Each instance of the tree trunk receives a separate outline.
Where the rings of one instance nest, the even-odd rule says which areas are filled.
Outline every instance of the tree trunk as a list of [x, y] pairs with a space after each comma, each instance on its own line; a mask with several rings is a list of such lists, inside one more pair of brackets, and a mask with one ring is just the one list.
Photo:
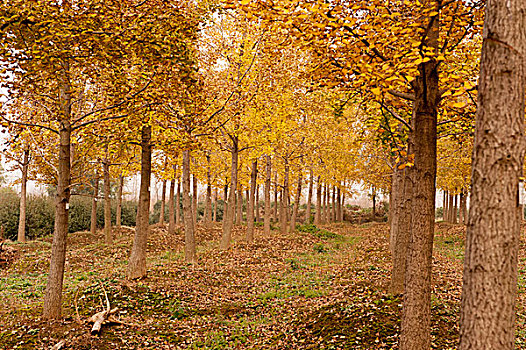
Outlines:
[[[192, 264], [198, 263], [197, 262], [195, 239], [195, 220], [194, 211], [192, 203], [193, 201], [190, 194], [190, 180], [191, 176], [190, 163], [190, 150], [183, 150], [183, 167], [182, 171], [183, 185], [182, 195], [183, 199], [183, 213], [185, 237], [185, 262]], [[195, 182], [195, 176], [194, 178], [194, 184]], [[194, 196], [195, 198], [195, 191]]]
[[374, 186], [372, 188], [372, 219], [375, 220], [376, 216], [376, 190]]
[[113, 235], [111, 221], [111, 204], [110, 193], [111, 189], [110, 180], [110, 167], [109, 160], [106, 158], [103, 162], [104, 189], [104, 228], [105, 244], [109, 245], [113, 244]]
[[152, 129], [150, 125], [146, 125], [142, 127], [141, 136], [141, 178], [139, 196], [139, 200], [137, 212], [135, 236], [127, 269], [127, 276], [130, 280], [145, 277], [147, 273], [146, 266], [146, 261], [147, 243], [149, 231], [150, 188], [151, 178], [151, 158], [152, 152], [151, 139]]
[[317, 182], [318, 186], [317, 185], [316, 200], [316, 210], [314, 220], [314, 225], [319, 226], [321, 222], [322, 202], [322, 189], [321, 176], [318, 176]]
[[226, 209], [226, 214], [227, 215], [223, 214], [223, 225], [222, 229], [223, 231], [221, 240], [220, 245], [220, 250], [227, 250], [230, 246], [231, 240], [232, 228], [234, 221], [235, 209], [236, 193], [238, 170], [238, 158], [239, 154], [238, 145], [238, 141], [237, 136], [233, 138], [231, 153], [231, 175], [230, 190], [228, 198], [228, 203]]
[[329, 212], [328, 208], [329, 198], [329, 189], [328, 191], [329, 186], [326, 182], [324, 185], [323, 204], [323, 223], [329, 223]]
[[296, 228], [296, 224], [298, 212], [299, 207], [301, 198], [302, 178], [302, 176], [301, 171], [298, 176], [297, 190], [295, 195], [293, 211], [291, 219], [290, 230], [292, 232], [294, 232]]
[[525, 152], [524, 130], [525, 90], [525, 72], [524, 59], [526, 31], [526, 2], [519, 0], [487, 1], [481, 62], [473, 155], [470, 209], [466, 237], [466, 248], [461, 309], [460, 350], [487, 349], [510, 350], [515, 348], [517, 283], [519, 273], [517, 269], [521, 219], [518, 202], [518, 181], [522, 175]]
[[192, 211], [192, 216], [195, 230], [197, 228], [198, 214], [197, 210], [198, 204], [198, 181], [195, 174], [192, 177], [193, 181], [192, 182], [193, 187], [192, 194], [192, 201], [191, 205]]
[[451, 194], [449, 195], [449, 199], [448, 208], [449, 206], [448, 222], [453, 223], [454, 217], [454, 204], [453, 195]]
[[265, 205], [264, 210], [264, 231], [265, 235], [270, 235], [271, 209], [271, 199], [270, 195], [271, 181], [271, 161], [270, 156], [266, 155], [266, 175], [265, 179], [264, 198]]
[[123, 192], [124, 178], [121, 174], [121, 176], [119, 176], [119, 180], [117, 196], [116, 218], [116, 228], [120, 228], [122, 224], [122, 202]]
[[207, 171], [207, 184], [206, 193], [205, 206], [204, 223], [205, 227], [210, 227], [211, 220], [212, 214], [212, 195], [211, 178], [210, 161], [210, 157], [211, 156], [207, 155], [207, 164], [208, 162]]
[[236, 225], [242, 225], [243, 223], [243, 194], [242, 187], [238, 179], [237, 195], [236, 208], [237, 213], [236, 216]]
[[164, 225], [165, 210], [166, 194], [166, 180], [164, 180], [163, 179], [162, 184], [161, 203], [159, 219], [159, 223], [160, 225]]
[[341, 190], [339, 186], [337, 189], [337, 195], [336, 202], [337, 206], [336, 213], [336, 220], [334, 221], [341, 221], [340, 216], [341, 218], [341, 212], [342, 208], [341, 203]]
[[43, 311], [43, 317], [46, 319], [58, 319], [61, 315], [62, 292], [66, 253], [67, 237], [69, 227], [68, 223], [71, 177], [71, 160], [70, 155], [71, 149], [70, 145], [72, 128], [71, 125], [71, 92], [72, 90], [66, 73], [70, 66], [66, 62], [59, 86], [60, 117], [59, 124], [59, 158], [57, 189], [55, 205], [55, 228], [51, 250], [50, 266], [44, 298]]
[[247, 242], [252, 243], [254, 240], [254, 210], [256, 190], [257, 174], [257, 160], [254, 160], [252, 164], [250, 190], [248, 198], [247, 209], [247, 237], [246, 235]]
[[22, 166], [21, 191], [20, 194], [20, 211], [18, 229], [18, 233], [17, 240], [20, 242], [26, 242], [26, 237], [25, 233], [26, 229], [26, 210], [27, 188], [28, 171], [29, 161], [29, 149], [25, 149], [24, 152]]
[[336, 221], [336, 186], [332, 186], [332, 200], [331, 217], [331, 221], [334, 222]]
[[462, 208], [461, 208], [463, 219], [463, 224], [467, 225], [468, 221], [467, 204], [467, 199], [468, 193], [464, 192], [463, 195], [463, 199], [462, 197], [461, 204]]
[[217, 222], [218, 203], [218, 191], [217, 186], [214, 190], [214, 199], [213, 216], [213, 222]]
[[278, 195], [279, 191], [278, 176], [277, 171], [276, 171], [274, 183], [275, 183], [274, 199], [273, 218], [273, 222], [276, 223], [278, 218], [278, 212], [277, 214], [278, 208]]
[[181, 223], [181, 184], [180, 179], [178, 176], [177, 185], [177, 189], [175, 201], [176, 224], [176, 225], [180, 225]]
[[257, 222], [261, 222], [260, 211], [260, 204], [259, 206], [260, 198], [260, 189], [258, 184], [256, 187], [255, 206], [256, 223]]
[[306, 214], [304, 224], [309, 224], [312, 222], [311, 217], [312, 198], [314, 178], [312, 168], [310, 171], [310, 175], [308, 193], [307, 201]]
[[445, 223], [447, 220], [447, 191], [445, 190], [443, 190], [443, 196], [442, 219]]
[[95, 174], [95, 181], [92, 199], [91, 215], [90, 232], [93, 236], [94, 235], [96, 234], [97, 222], [97, 204], [98, 200], [99, 184], [98, 174], [96, 172]]
[[[429, 349], [431, 345], [431, 282], [435, 203], [437, 119], [440, 96], [438, 85], [439, 78], [438, 69], [438, 62], [432, 56], [429, 61], [420, 63], [418, 67], [419, 74], [412, 83], [415, 97], [412, 119], [414, 154], [414, 165], [411, 170], [413, 190], [411, 221], [411, 236], [406, 274], [406, 286], [404, 296], [400, 341], [400, 350], [416, 350]], [[424, 46], [438, 52], [438, 37], [439, 31], [438, 16], [429, 18], [429, 30], [427, 36], [424, 40]], [[438, 7], [439, 3], [435, 0], [429, 0], [429, 4]]]
[[412, 198], [412, 184], [410, 171], [409, 167], [402, 170], [397, 169], [395, 173], [397, 185], [394, 205], [398, 208], [394, 214], [391, 227], [392, 231], [393, 268], [389, 288], [390, 293], [395, 294], [400, 294], [404, 292], [405, 287], [407, 264], [407, 259], [410, 241]]
[[168, 235], [172, 237], [175, 233], [175, 226], [176, 222], [175, 215], [175, 198], [174, 200], [175, 192], [175, 175], [170, 182], [169, 195], [168, 203], [169, 209], [169, 216]]
[[283, 187], [281, 204], [280, 211], [280, 232], [283, 234], [287, 233], [288, 223], [288, 212], [289, 208], [288, 204], [289, 186], [289, 165], [287, 160], [285, 160], [284, 174]]
[[[395, 257], [394, 254], [395, 253], [396, 237], [399, 231], [398, 227], [400, 214], [401, 205], [403, 205], [402, 198], [402, 193], [404, 189], [404, 172], [398, 168], [398, 163], [394, 169], [391, 180], [390, 203], [390, 208], [389, 210], [391, 219], [390, 222], [390, 237], [389, 246], [392, 256], [394, 262]], [[391, 292], [396, 293], [403, 293], [403, 283], [401, 288], [396, 287], [396, 290], [391, 290]], [[400, 273], [402, 274], [401, 278], [403, 279], [403, 274], [405, 274], [405, 269]], [[393, 277], [394, 272], [393, 270], [392, 277]]]
[[222, 222], [224, 222], [226, 217], [228, 202], [228, 182], [227, 182], [224, 187], [223, 190], [223, 209]]
[[[344, 221], [345, 205], [345, 188], [344, 186], [344, 190], [342, 194], [341, 201], [341, 206], [342, 210], [341, 211], [340, 221], [342, 222]], [[345, 187], [345, 184], [344, 185]]]

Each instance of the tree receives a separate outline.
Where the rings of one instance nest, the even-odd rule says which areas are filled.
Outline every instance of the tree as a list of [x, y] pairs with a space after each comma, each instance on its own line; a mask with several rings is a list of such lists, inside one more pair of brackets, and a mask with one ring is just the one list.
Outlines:
[[476, 120], [471, 189], [471, 205], [466, 236], [466, 246], [461, 311], [460, 349], [515, 349], [515, 305], [517, 293], [517, 265], [521, 216], [517, 200], [518, 182], [522, 174], [525, 152], [524, 131], [524, 118], [526, 79], [524, 56], [526, 52], [526, 2], [519, 0], [487, 2], [478, 94], [478, 106]]

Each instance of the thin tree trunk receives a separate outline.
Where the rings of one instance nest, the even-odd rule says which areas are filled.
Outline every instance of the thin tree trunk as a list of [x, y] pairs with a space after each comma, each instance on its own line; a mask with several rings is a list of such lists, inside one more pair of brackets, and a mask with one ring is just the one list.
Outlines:
[[176, 224], [176, 225], [180, 225], [181, 223], [181, 186], [180, 177], [177, 177], [177, 189], [175, 201]]
[[27, 147], [24, 151], [22, 166], [21, 190], [20, 197], [20, 209], [18, 229], [18, 233], [17, 240], [20, 242], [26, 242], [26, 237], [25, 233], [26, 229], [26, 211], [27, 189], [28, 170], [29, 164], [29, 150]]
[[139, 195], [139, 200], [137, 212], [136, 227], [133, 245], [127, 269], [127, 276], [130, 280], [145, 277], [147, 273], [146, 266], [146, 261], [147, 243], [149, 231], [150, 188], [151, 180], [151, 154], [152, 156], [151, 136], [152, 128], [148, 125], [142, 127], [141, 136], [141, 179]]
[[332, 186], [332, 200], [331, 215], [331, 221], [334, 222], [336, 221], [336, 186]]
[[339, 186], [338, 185], [337, 191], [337, 195], [336, 202], [337, 206], [336, 215], [336, 220], [334, 221], [341, 221], [340, 216], [341, 218], [341, 212], [342, 208], [341, 203], [341, 190]]
[[447, 191], [445, 190], [443, 190], [443, 196], [442, 219], [445, 223], [447, 220]]
[[237, 193], [236, 210], [237, 211], [236, 218], [236, 225], [242, 225], [243, 223], [243, 194], [242, 187], [238, 179]]
[[301, 198], [302, 178], [302, 176], [301, 171], [298, 176], [298, 180], [296, 194], [295, 194], [293, 211], [291, 219], [290, 230], [292, 232], [294, 232], [296, 228], [296, 224], [298, 212], [299, 207]]
[[210, 161], [210, 157], [207, 153], [207, 184], [206, 193], [205, 206], [204, 223], [205, 227], [210, 227], [210, 225], [212, 217], [212, 197], [211, 176]]
[[275, 183], [274, 199], [273, 218], [273, 222], [276, 223], [278, 219], [278, 212], [277, 214], [278, 208], [278, 195], [279, 191], [278, 176], [277, 171], [276, 171], [274, 183]]
[[345, 188], [344, 186], [344, 190], [342, 194], [341, 201], [341, 208], [342, 208], [340, 216], [340, 221], [342, 222], [344, 221], [345, 205]]
[[287, 233], [288, 223], [287, 219], [288, 215], [288, 211], [289, 209], [287, 199], [288, 201], [289, 189], [289, 163], [285, 160], [284, 178], [283, 185], [282, 197], [280, 211], [280, 231], [282, 234]]
[[228, 200], [228, 183], [227, 181], [223, 189], [223, 209], [222, 222], [224, 222], [226, 217], [227, 212]]
[[256, 222], [261, 222], [260, 211], [260, 204], [259, 206], [260, 198], [260, 194], [259, 183], [256, 187], [255, 207]]
[[467, 204], [467, 199], [468, 193], [464, 192], [461, 204], [462, 202], [462, 214], [464, 219], [463, 220], [463, 224], [467, 225], [468, 221]]
[[247, 237], [246, 235], [247, 242], [252, 243], [254, 240], [254, 212], [256, 191], [257, 173], [257, 159], [253, 161], [252, 165], [250, 189], [248, 198], [247, 209]]
[[271, 161], [270, 156], [266, 155], [266, 175], [265, 179], [264, 198], [265, 205], [264, 210], [264, 231], [265, 235], [270, 235], [271, 211], [271, 199], [270, 195], [271, 183]]
[[[438, 63], [432, 56], [429, 61], [420, 63], [418, 67], [419, 73], [412, 83], [415, 99], [413, 103], [412, 126], [414, 165], [411, 169], [413, 192], [411, 215], [411, 235], [407, 266], [400, 338], [399, 350], [419, 350], [431, 348], [431, 285], [432, 257], [435, 219], [436, 165], [437, 117], [440, 98]], [[424, 46], [437, 52], [439, 48], [438, 41], [439, 31], [438, 16], [431, 18], [427, 34], [424, 40]], [[428, 0], [429, 4], [438, 7], [440, 3], [436, 0]]]
[[192, 177], [193, 181], [192, 182], [193, 186], [192, 195], [192, 204], [191, 202], [192, 210], [192, 214], [194, 225], [194, 229], [198, 228], [197, 227], [198, 215], [197, 209], [198, 205], [198, 181], [195, 174]]
[[97, 204], [98, 200], [99, 184], [99, 180], [98, 175], [99, 174], [95, 173], [95, 181], [94, 188], [92, 196], [91, 218], [90, 229], [90, 233], [95, 236], [97, 225]]
[[453, 213], [453, 222], [454, 224], [458, 223], [458, 195], [454, 195]]
[[122, 224], [122, 200], [123, 194], [124, 178], [121, 174], [121, 176], [119, 176], [119, 180], [117, 196], [116, 218], [116, 228], [120, 228]]
[[[404, 182], [403, 175], [404, 175], [403, 170], [399, 170], [398, 165], [395, 165], [391, 180], [392, 181], [390, 194], [390, 208], [389, 210], [391, 219], [390, 222], [390, 241], [389, 246], [392, 257], [394, 262], [395, 257], [394, 252], [395, 254], [396, 237], [399, 231], [398, 222], [399, 224], [400, 211], [402, 203], [402, 194]], [[392, 288], [391, 292], [396, 293], [403, 293], [403, 284], [400, 288]], [[403, 274], [405, 274], [405, 270], [400, 273], [402, 274], [401, 278], [404, 279]], [[391, 277], [393, 277], [394, 273], [393, 271]], [[397, 285], [396, 283], [393, 284]]]
[[43, 316], [46, 319], [58, 319], [61, 315], [63, 278], [64, 274], [67, 241], [66, 240], [69, 227], [68, 223], [71, 177], [71, 160], [70, 156], [71, 148], [71, 133], [72, 129], [71, 124], [71, 93], [72, 89], [68, 79], [67, 73], [69, 66], [66, 61], [64, 70], [62, 74], [59, 86], [60, 117], [59, 124], [59, 165], [58, 172], [57, 191], [55, 205], [55, 228], [51, 250], [50, 268], [44, 297]]
[[231, 152], [231, 176], [230, 191], [228, 199], [228, 203], [226, 209], [226, 216], [224, 213], [223, 224], [223, 232], [220, 244], [220, 250], [226, 250], [230, 247], [231, 241], [232, 228], [234, 221], [235, 209], [236, 193], [238, 170], [238, 158], [239, 154], [237, 137], [233, 137], [232, 147]]
[[311, 219], [312, 213], [311, 214], [312, 200], [313, 186], [314, 178], [312, 168], [310, 171], [310, 175], [308, 192], [307, 203], [305, 220], [304, 224], [309, 224], [311, 223]]
[[372, 190], [372, 219], [375, 220], [376, 218], [376, 189], [373, 185]]
[[453, 196], [451, 193], [449, 196], [449, 201], [448, 208], [449, 206], [448, 222], [453, 223], [454, 217], [454, 203]]
[[109, 245], [113, 244], [113, 235], [111, 221], [111, 204], [110, 193], [111, 189], [110, 178], [110, 166], [109, 161], [107, 158], [103, 161], [104, 191], [104, 223], [105, 223], [104, 227], [105, 243]]
[[322, 189], [321, 176], [318, 176], [317, 182], [318, 186], [317, 185], [316, 200], [316, 210], [314, 220], [314, 225], [319, 226], [321, 222], [322, 201]]
[[162, 184], [161, 203], [159, 219], [159, 223], [160, 225], [164, 225], [165, 210], [166, 194], [166, 180], [164, 180], [163, 179]]
[[[184, 150], [183, 153], [183, 170], [182, 168], [183, 187], [182, 191], [184, 227], [185, 235], [185, 262], [192, 264], [198, 263], [197, 262], [195, 239], [195, 225], [194, 227], [195, 220], [193, 207], [192, 203], [193, 201], [190, 194], [190, 190], [191, 186], [190, 182], [191, 174], [190, 166], [191, 160], [190, 150]], [[194, 184], [195, 182], [195, 176], [194, 178]]]
[[526, 2], [522, 0], [487, 1], [478, 90], [478, 97], [473, 154], [470, 209], [466, 237], [466, 248], [461, 308], [460, 350], [477, 349], [488, 349], [511, 350], [515, 348], [516, 324], [516, 308], [518, 277], [518, 258], [521, 219], [518, 202], [518, 182], [523, 173], [523, 165], [525, 153], [524, 128], [525, 92], [526, 85], [524, 60], [526, 31]]
[[169, 216], [168, 235], [172, 237], [175, 233], [175, 226], [176, 222], [175, 213], [175, 175], [170, 182], [169, 195], [168, 203], [169, 209]]
[[217, 187], [215, 188], [214, 189], [214, 197], [213, 218], [213, 222], [217, 222], [218, 203], [218, 191]]

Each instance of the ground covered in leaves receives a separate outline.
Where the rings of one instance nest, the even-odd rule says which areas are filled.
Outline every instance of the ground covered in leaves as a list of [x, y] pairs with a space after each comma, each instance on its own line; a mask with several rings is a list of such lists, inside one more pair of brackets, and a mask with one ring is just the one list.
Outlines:
[[[389, 277], [388, 229], [385, 224], [372, 223], [363, 225], [335, 224], [321, 228], [302, 226], [298, 232], [283, 235], [274, 229], [268, 237], [258, 230], [255, 245], [243, 243], [244, 227], [235, 228], [233, 248], [225, 253], [218, 249], [220, 225], [207, 230], [200, 228], [197, 235], [199, 264], [192, 266], [184, 264], [182, 233], [170, 238], [163, 227], [153, 227], [148, 246], [148, 277], [139, 281], [127, 281], [124, 277], [133, 234], [131, 227], [118, 230], [115, 245], [105, 246], [102, 234], [76, 233], [69, 236], [64, 292], [64, 317], [61, 322], [49, 323], [41, 319], [42, 296], [45, 287], [50, 251], [50, 238], [23, 244], [11, 244], [17, 251], [16, 258], [0, 268], [0, 349], [46, 349], [65, 338], [67, 349], [395, 349], [400, 327], [401, 298], [386, 293]], [[464, 228], [457, 225], [437, 224], [434, 261], [433, 318], [433, 349], [455, 349], [457, 340], [463, 252]], [[517, 347], [526, 350], [526, 256], [523, 236], [521, 242]], [[108, 295], [112, 307], [119, 307], [118, 318], [122, 323], [105, 324], [99, 336], [90, 335], [89, 317], [104, 308], [104, 290]]]

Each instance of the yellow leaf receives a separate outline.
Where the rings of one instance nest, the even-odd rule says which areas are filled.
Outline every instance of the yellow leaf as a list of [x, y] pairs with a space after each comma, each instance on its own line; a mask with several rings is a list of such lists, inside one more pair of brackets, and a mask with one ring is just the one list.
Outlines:
[[372, 88], [371, 91], [374, 95], [379, 96], [381, 93], [381, 89], [379, 88]]

